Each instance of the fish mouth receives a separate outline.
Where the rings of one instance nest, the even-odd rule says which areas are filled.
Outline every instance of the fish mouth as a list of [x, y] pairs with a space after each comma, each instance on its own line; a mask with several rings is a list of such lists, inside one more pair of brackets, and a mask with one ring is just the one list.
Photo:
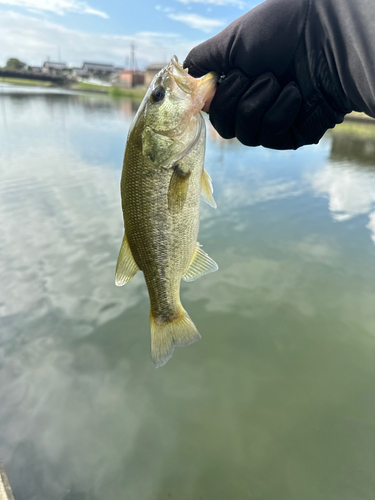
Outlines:
[[173, 79], [180, 89], [184, 91], [185, 93], [189, 94], [193, 93], [194, 89], [194, 84], [193, 79], [188, 73], [188, 69], [183, 69], [182, 65], [178, 61], [177, 56], [174, 55], [171, 59], [170, 63], [167, 67], [167, 72]]
[[178, 61], [177, 57], [174, 54], [167, 68], [167, 72], [173, 79], [179, 88], [187, 94], [193, 95], [197, 94], [206, 101], [212, 92], [216, 92], [216, 86], [218, 78], [218, 74], [215, 72], [210, 72], [200, 78], [195, 78], [188, 74], [188, 69], [184, 69]]
[[183, 77], [187, 75], [189, 75], [190, 76], [188, 72], [188, 68], [184, 69], [182, 65], [180, 64], [176, 55], [175, 55], [171, 58], [170, 62], [167, 67], [167, 70], [172, 74], [174, 68], [176, 71], [176, 73]]

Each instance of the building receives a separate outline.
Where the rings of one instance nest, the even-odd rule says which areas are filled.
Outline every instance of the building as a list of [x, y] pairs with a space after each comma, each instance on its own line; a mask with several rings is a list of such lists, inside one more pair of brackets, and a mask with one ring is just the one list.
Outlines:
[[87, 74], [92, 78], [96, 78], [105, 80], [109, 80], [110, 78], [116, 71], [115, 67], [113, 65], [107, 64], [84, 62], [82, 67], [82, 71]]
[[64, 75], [68, 74], [70, 71], [68, 66], [66, 63], [54, 62], [47, 61], [43, 64], [42, 71], [44, 73], [53, 76], [57, 76]]
[[145, 80], [145, 74], [143, 71], [137, 70], [123, 70], [118, 74], [117, 84], [123, 87], [134, 87], [138, 85], [143, 85]]
[[156, 74], [168, 64], [169, 63], [154, 63], [147, 66], [145, 73], [145, 77], [144, 82], [146, 86], [149, 86], [153, 79]]
[[90, 76], [88, 72], [82, 68], [74, 67], [72, 68], [71, 69], [71, 73], [72, 77], [77, 78], [87, 78]]

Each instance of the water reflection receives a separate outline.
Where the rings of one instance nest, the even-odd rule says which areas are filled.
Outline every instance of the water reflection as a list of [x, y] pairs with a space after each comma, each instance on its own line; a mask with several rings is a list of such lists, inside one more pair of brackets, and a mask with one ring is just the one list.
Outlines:
[[[375, 172], [375, 167], [374, 163], [375, 157], [375, 128], [373, 123], [371, 122], [365, 130], [369, 130], [370, 134], [373, 128], [373, 134], [364, 137], [358, 133], [356, 134], [341, 133], [339, 128], [332, 136], [332, 144], [330, 156], [330, 160], [333, 162], [350, 162], [357, 166], [361, 166], [368, 167], [369, 172]], [[360, 130], [361, 130], [361, 126], [357, 126]], [[353, 129], [355, 130], [355, 125], [353, 125]]]
[[[371, 137], [349, 136], [345, 133], [336, 132], [332, 137], [332, 145], [329, 159], [324, 168], [314, 173], [311, 177], [312, 186], [317, 194], [329, 196], [329, 206], [333, 219], [337, 221], [347, 221], [358, 215], [368, 215], [368, 221], [366, 226], [371, 232], [371, 238], [375, 243], [375, 229], [374, 222], [375, 214], [373, 210], [375, 202], [375, 135]], [[367, 127], [373, 128], [372, 124]]]
[[89, 499], [182, 500], [244, 498], [275, 500], [321, 500], [322, 494], [331, 499], [354, 498], [372, 499], [374, 490], [375, 388], [375, 251], [365, 226], [374, 232], [373, 173], [369, 153], [364, 161], [362, 149], [328, 136], [320, 145], [291, 153], [245, 148], [235, 141], [222, 141], [209, 129], [206, 166], [213, 178], [217, 211], [203, 204], [200, 240], [206, 250], [219, 264], [219, 272], [182, 286], [183, 303], [202, 333], [201, 342], [177, 351], [165, 368], [155, 371], [149, 359], [148, 295], [140, 272], [128, 286], [118, 289], [113, 285], [114, 268], [123, 232], [119, 182], [126, 133], [137, 104], [124, 100], [114, 101], [102, 96], [63, 95], [10, 96], [2, 95], [7, 121], [0, 120], [0, 389], [0, 451], [17, 499]]

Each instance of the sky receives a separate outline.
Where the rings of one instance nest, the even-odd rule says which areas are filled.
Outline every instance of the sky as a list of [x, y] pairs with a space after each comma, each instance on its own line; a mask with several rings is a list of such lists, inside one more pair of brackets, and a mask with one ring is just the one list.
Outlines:
[[151, 62], [165, 62], [175, 53], [182, 62], [191, 48], [219, 32], [232, 21], [261, 2], [258, 0], [158, 0], [154, 1], [147, 0], [0, 0], [0, 66], [5, 65], [7, 58], [16, 57], [30, 65], [41, 66], [46, 60], [66, 62], [71, 66], [81, 66], [84, 61], [106, 63], [124, 67], [128, 64], [131, 44], [135, 43], [135, 52], [138, 69], [143, 69]]

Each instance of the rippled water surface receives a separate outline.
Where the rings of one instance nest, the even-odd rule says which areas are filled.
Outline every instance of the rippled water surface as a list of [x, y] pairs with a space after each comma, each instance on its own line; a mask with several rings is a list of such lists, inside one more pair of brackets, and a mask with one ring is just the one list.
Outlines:
[[292, 152], [245, 148], [235, 141], [221, 141], [211, 128], [208, 139], [206, 166], [213, 179], [217, 211], [202, 203], [200, 241], [221, 269], [193, 283], [182, 283], [182, 301], [202, 334], [201, 342], [176, 351], [167, 365], [155, 371], [149, 356], [149, 300], [141, 272], [125, 288], [114, 287], [114, 269], [123, 233], [119, 184], [126, 133], [138, 103], [97, 96], [11, 91], [4, 85], [0, 91], [0, 454], [17, 500], [229, 500], [373, 500], [375, 491], [375, 127], [363, 126], [359, 133], [345, 125], [323, 139], [319, 145]]

